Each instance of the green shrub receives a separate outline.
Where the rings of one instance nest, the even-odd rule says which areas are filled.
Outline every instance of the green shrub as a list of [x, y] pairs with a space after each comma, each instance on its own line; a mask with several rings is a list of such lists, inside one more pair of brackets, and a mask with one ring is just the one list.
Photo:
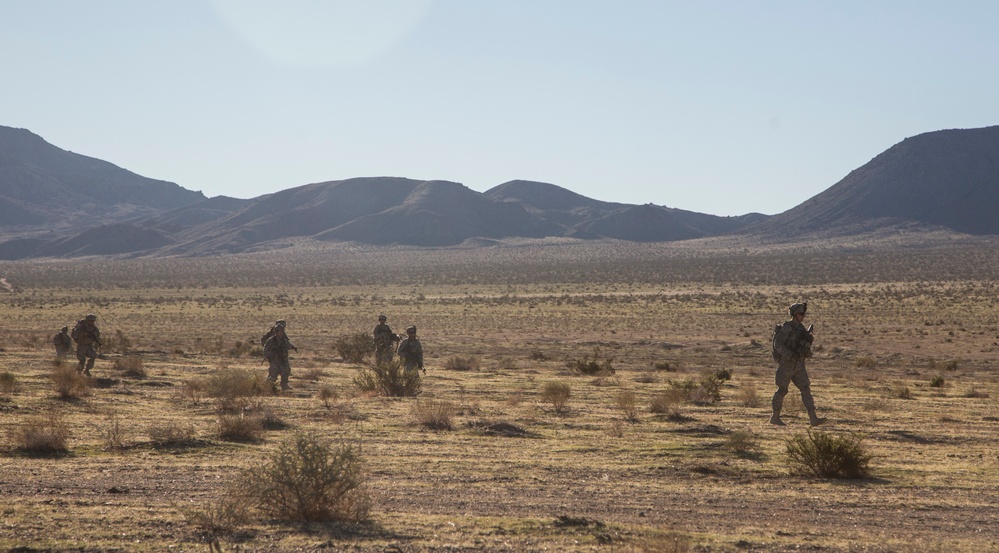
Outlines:
[[426, 401], [418, 401], [413, 404], [411, 408], [411, 412], [416, 420], [424, 427], [433, 430], [453, 430], [452, 419], [456, 409], [453, 403], [443, 400], [428, 400]]
[[807, 434], [798, 434], [787, 439], [785, 443], [787, 456], [791, 463], [806, 472], [822, 478], [832, 478], [855, 479], [866, 478], [869, 474], [869, 465], [872, 457], [862, 445], [860, 436], [855, 434], [838, 436], [825, 432], [808, 430]]
[[363, 362], [367, 356], [373, 355], [375, 349], [375, 345], [371, 334], [360, 332], [349, 335], [340, 337], [335, 343], [335, 347], [338, 353], [346, 362], [358, 364]]
[[700, 380], [697, 387], [689, 394], [689, 400], [696, 404], [703, 405], [717, 403], [721, 398], [721, 391], [722, 381], [718, 379], [716, 375], [708, 375]]
[[313, 434], [301, 434], [281, 445], [260, 467], [250, 469], [245, 475], [245, 490], [264, 513], [277, 519], [294, 522], [361, 521], [367, 519], [370, 501], [365, 488], [362, 461], [357, 450], [349, 446], [333, 447]]
[[397, 359], [389, 363], [381, 363], [360, 368], [353, 380], [354, 385], [362, 392], [393, 397], [413, 397], [420, 393], [422, 382], [419, 371], [405, 371], [401, 361]]
[[567, 408], [569, 399], [571, 398], [571, 389], [568, 384], [557, 382], [548, 382], [542, 387], [541, 396], [542, 400], [552, 404], [553, 408], [556, 412], [564, 412]]
[[941, 388], [945, 386], [945, 378], [941, 375], [937, 375], [931, 379], [930, 384], [931, 387]]
[[28, 455], [37, 457], [62, 455], [68, 453], [68, 441], [71, 436], [70, 428], [61, 415], [55, 411], [50, 411], [28, 419], [23, 425], [13, 428], [10, 432], [10, 438], [16, 450]]

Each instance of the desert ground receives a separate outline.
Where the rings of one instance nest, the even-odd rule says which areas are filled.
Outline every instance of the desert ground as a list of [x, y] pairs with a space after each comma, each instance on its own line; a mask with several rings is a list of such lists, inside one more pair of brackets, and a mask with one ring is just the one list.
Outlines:
[[[994, 362], [999, 346], [999, 241], [944, 236], [927, 246], [881, 241], [770, 247], [716, 243], [687, 245], [572, 242], [440, 250], [319, 248], [205, 258], [0, 262], [0, 318], [0, 549], [10, 551], [643, 551], [999, 551], [999, 447], [999, 372]], [[254, 509], [240, 523], [224, 524], [217, 514], [279, 448], [306, 433], [359, 452], [370, 509], [360, 522], [304, 522], [281, 520]], [[788, 304], [809, 301], [807, 323], [815, 326], [815, 355], [807, 364], [819, 413], [830, 421], [812, 432], [855, 440], [871, 458], [863, 478], [829, 478], [812, 475], [787, 455], [789, 442], [809, 435], [808, 419], [793, 388], [785, 403], [786, 428], [768, 425], [774, 366], [768, 346], [774, 324], [786, 319]], [[417, 397], [386, 397], [355, 385], [369, 361], [347, 362], [335, 346], [341, 338], [371, 331], [380, 312], [397, 333], [414, 324], [426, 350], [426, 371]], [[56, 389], [52, 335], [92, 312], [107, 342], [86, 387], [65, 395]], [[288, 320], [293, 390], [227, 394], [216, 389], [220, 375], [264, 375], [258, 340], [276, 319]], [[23, 446], [21, 437], [46, 424], [65, 431], [66, 450], [43, 456]], [[237, 416], [268, 423], [236, 437], [223, 431]], [[551, 389], [571, 391], [559, 401]]]

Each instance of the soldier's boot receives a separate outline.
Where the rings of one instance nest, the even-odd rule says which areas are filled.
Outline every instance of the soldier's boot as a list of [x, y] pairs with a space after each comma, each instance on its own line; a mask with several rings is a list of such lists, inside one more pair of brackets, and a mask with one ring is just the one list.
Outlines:
[[76, 368], [77, 373], [82, 373], [84, 370], [84, 362], [82, 361], [80, 361], [77, 366], [77, 370]]
[[825, 417], [818, 417], [813, 409], [808, 412], [809, 418], [810, 426], [814, 427], [819, 426], [825, 423], [828, 419]]
[[784, 395], [786, 395], [786, 391], [779, 389], [774, 395], [772, 399], [772, 414], [769, 422], [773, 425], [781, 426], [785, 426], [785, 424], [780, 417]]

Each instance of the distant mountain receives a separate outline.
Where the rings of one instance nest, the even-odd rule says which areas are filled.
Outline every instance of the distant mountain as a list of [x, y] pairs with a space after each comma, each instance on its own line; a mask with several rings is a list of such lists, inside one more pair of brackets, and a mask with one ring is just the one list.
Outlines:
[[790, 238], [810, 234], [843, 235], [893, 226], [934, 226], [974, 235], [999, 235], [999, 132], [999, 125], [986, 128], [930, 132], [906, 139], [887, 150], [828, 189], [797, 206], [749, 228], [746, 232]]
[[692, 239], [731, 233], [768, 217], [761, 214], [751, 214], [735, 217], [722, 217], [646, 204], [647, 205], [622, 207], [597, 218], [578, 224], [572, 228], [568, 234], [572, 236], [591, 237], [605, 237], [631, 241], [648, 242], [660, 242]]
[[0, 230], [35, 228], [58, 230], [78, 229], [97, 224], [156, 214], [162, 211], [204, 200], [204, 194], [185, 189], [174, 183], [146, 178], [104, 161], [59, 149], [27, 130], [0, 126]]

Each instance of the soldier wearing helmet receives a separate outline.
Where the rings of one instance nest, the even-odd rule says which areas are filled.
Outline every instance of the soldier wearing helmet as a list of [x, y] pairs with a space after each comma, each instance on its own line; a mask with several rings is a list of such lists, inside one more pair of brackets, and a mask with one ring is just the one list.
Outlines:
[[805, 366], [805, 360], [813, 355], [811, 347], [813, 341], [812, 326], [805, 328], [803, 322], [807, 312], [807, 302], [792, 304], [788, 310], [791, 318], [776, 329], [772, 343], [774, 356], [778, 361], [775, 379], [777, 390], [772, 399], [772, 415], [770, 419], [771, 424], [784, 426], [780, 416], [784, 397], [788, 394], [790, 384], [794, 383], [801, 393], [802, 401], [808, 413], [811, 426], [818, 426], [828, 419], [816, 416], [816, 409], [810, 389], [810, 382]]
[[411, 326], [406, 329], [407, 337], [401, 341], [398, 347], [397, 353], [404, 364], [406, 373], [419, 369], [425, 373], [422, 343], [416, 338], [416, 326]]
[[97, 354], [96, 348], [101, 346], [100, 333], [99, 329], [96, 325], [96, 321], [97, 317], [93, 314], [89, 314], [83, 319], [78, 321], [71, 334], [72, 337], [77, 343], [76, 353], [78, 361], [77, 372], [90, 376], [90, 369], [93, 368]]
[[400, 338], [392, 330], [387, 323], [387, 316], [381, 313], [378, 317], [378, 325], [374, 328], [373, 335], [375, 350], [375, 357], [376, 363], [389, 363], [392, 361], [394, 352], [394, 344], [399, 342]]

